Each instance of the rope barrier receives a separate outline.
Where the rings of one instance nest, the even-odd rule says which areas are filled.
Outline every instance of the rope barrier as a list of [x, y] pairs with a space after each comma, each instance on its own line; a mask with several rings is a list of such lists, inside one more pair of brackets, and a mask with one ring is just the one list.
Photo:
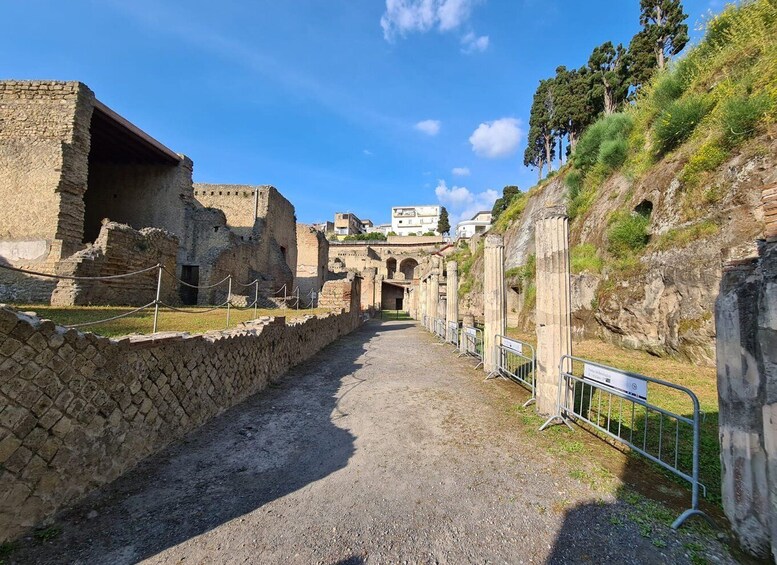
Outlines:
[[65, 327], [72, 328], [87, 327], [85, 326], [95, 325], [112, 321], [123, 318], [138, 312], [151, 306], [155, 305], [155, 300], [150, 303], [145, 305], [128, 312], [109, 318], [101, 320], [95, 321], [86, 322], [75, 324], [66, 325]]
[[222, 308], [228, 305], [230, 301], [226, 301], [214, 307], [208, 309], [202, 310], [188, 310], [175, 307], [160, 301], [158, 305], [168, 308], [168, 309], [182, 313], [191, 314], [202, 314], [217, 310]]
[[216, 283], [209, 285], [193, 285], [179, 279], [162, 265], [161, 267], [163, 271], [173, 278], [177, 282], [181, 284], [190, 288], [201, 289], [206, 289], [213, 288], [222, 284], [231, 278], [231, 275], [229, 275], [220, 281]]
[[34, 276], [58, 279], [71, 280], [95, 281], [100, 280], [107, 280], [125, 278], [145, 273], [156, 269], [160, 267], [159, 264], [134, 272], [115, 275], [110, 275], [90, 277], [80, 276], [59, 275], [36, 272], [0, 264], [0, 268]]
[[259, 279], [255, 279], [255, 280], [249, 283], [245, 284], [239, 283], [235, 283], [239, 286], [244, 287], [249, 287], [254, 285], [258, 283], [259, 281]]

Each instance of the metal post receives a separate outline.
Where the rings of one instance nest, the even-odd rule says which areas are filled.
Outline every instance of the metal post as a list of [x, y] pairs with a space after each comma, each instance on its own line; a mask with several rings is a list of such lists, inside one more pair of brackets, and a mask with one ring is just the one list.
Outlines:
[[258, 298], [259, 284], [258, 278], [255, 282], [255, 291], [254, 312], [254, 319], [258, 318], [257, 317]]
[[226, 325], [226, 329], [228, 329], [230, 324], [230, 313], [231, 299], [232, 277], [231, 273], [228, 277], [228, 287], [227, 308]]
[[160, 263], [158, 266], [158, 275], [156, 295], [155, 302], [155, 310], [153, 324], [153, 333], [157, 333], [158, 321], [158, 316], [161, 293], [162, 270], [162, 266]]

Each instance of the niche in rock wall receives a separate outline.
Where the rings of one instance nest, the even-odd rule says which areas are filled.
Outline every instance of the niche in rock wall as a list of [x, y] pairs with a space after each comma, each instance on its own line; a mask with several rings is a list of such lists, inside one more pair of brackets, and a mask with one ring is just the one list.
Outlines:
[[634, 212], [638, 214], [647, 218], [651, 217], [653, 209], [653, 203], [649, 200], [643, 200], [634, 208]]

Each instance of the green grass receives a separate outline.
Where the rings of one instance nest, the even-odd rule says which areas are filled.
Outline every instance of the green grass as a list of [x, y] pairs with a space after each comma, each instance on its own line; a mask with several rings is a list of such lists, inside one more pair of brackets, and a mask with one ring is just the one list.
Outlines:
[[[213, 330], [221, 330], [226, 328], [226, 309], [222, 308], [214, 311], [204, 312], [209, 308], [185, 307], [197, 313], [182, 313], [160, 307], [158, 331], [187, 332], [197, 334]], [[78, 306], [56, 307], [44, 305], [22, 305], [15, 308], [24, 311], [33, 311], [40, 317], [49, 319], [60, 325], [70, 325], [106, 319], [131, 310], [131, 307], [91, 306]], [[153, 327], [153, 308], [107, 323], [79, 328], [80, 331], [89, 332], [108, 337], [117, 337], [135, 333], [142, 334], [151, 334]], [[325, 309], [290, 310], [286, 309], [258, 309], [255, 316], [285, 316], [291, 319], [307, 315], [326, 313]], [[229, 328], [234, 328], [239, 324], [255, 318], [254, 309], [242, 310], [231, 308]]]
[[659, 155], [665, 154], [679, 146], [689, 138], [704, 118], [713, 109], [713, 103], [706, 97], [702, 95], [696, 95], [681, 99], [670, 103], [657, 118], [653, 131], [656, 148]]
[[570, 250], [570, 260], [572, 273], [577, 274], [587, 272], [597, 274], [601, 272], [605, 263], [598, 253], [597, 248], [592, 244], [581, 244], [574, 247]]
[[623, 258], [633, 255], [645, 248], [648, 242], [649, 238], [647, 231], [650, 221], [648, 217], [640, 214], [621, 211], [612, 216], [607, 232], [608, 250], [614, 257]]
[[671, 229], [656, 237], [651, 244], [651, 248], [658, 250], [676, 249], [684, 247], [696, 241], [707, 239], [716, 235], [720, 232], [720, 226], [716, 223], [710, 220], [705, 220], [689, 226], [681, 228]]

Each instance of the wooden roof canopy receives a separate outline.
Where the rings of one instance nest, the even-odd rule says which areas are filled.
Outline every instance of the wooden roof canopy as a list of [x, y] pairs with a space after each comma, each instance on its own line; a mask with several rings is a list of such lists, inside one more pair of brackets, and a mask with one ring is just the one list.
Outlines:
[[151, 164], [175, 166], [181, 161], [181, 157], [161, 143], [153, 138], [99, 101], [95, 101], [90, 127], [91, 141], [89, 161], [118, 164]]

